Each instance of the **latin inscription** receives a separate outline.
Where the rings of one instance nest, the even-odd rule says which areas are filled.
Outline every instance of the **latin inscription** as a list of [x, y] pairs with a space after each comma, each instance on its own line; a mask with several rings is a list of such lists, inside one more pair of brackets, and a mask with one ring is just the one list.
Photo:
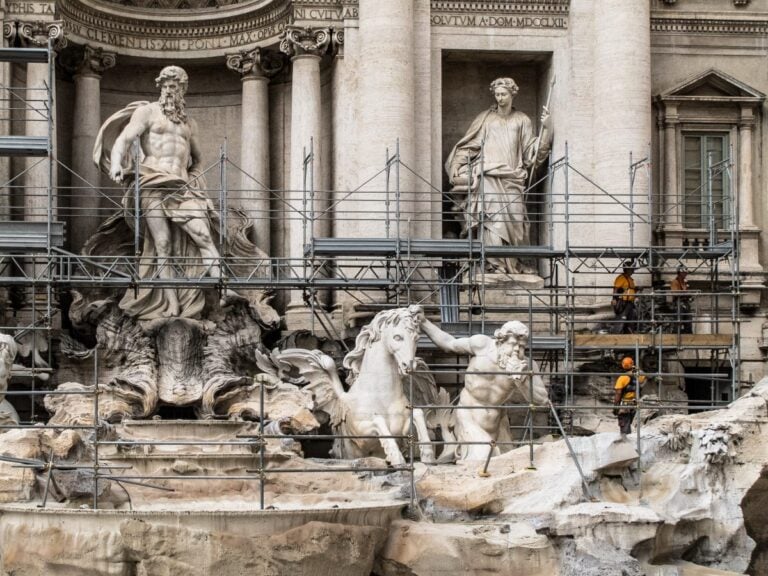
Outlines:
[[5, 5], [9, 14], [28, 15], [30, 14], [54, 16], [53, 4], [45, 2], [24, 2], [10, 1]]
[[76, 36], [98, 43], [116, 47], [141, 50], [162, 51], [173, 51], [178, 52], [229, 49], [248, 45], [263, 39], [277, 36], [285, 29], [285, 22], [274, 23], [259, 29], [215, 37], [197, 38], [159, 38], [132, 36], [106, 30], [88, 27], [77, 23], [67, 22], [67, 31]]
[[294, 7], [293, 15], [295, 20], [306, 20], [339, 21], [348, 18], [358, 18], [358, 7], [330, 8], [314, 8]]
[[567, 18], [558, 16], [543, 17], [519, 15], [467, 15], [433, 14], [431, 18], [431, 25], [438, 26], [497, 28], [544, 28], [567, 29]]

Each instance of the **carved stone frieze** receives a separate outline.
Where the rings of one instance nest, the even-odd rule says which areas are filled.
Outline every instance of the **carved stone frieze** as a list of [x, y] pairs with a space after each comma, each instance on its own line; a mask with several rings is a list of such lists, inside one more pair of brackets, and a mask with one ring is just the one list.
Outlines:
[[275, 75], [283, 68], [284, 64], [283, 58], [279, 53], [258, 48], [254, 48], [253, 50], [249, 50], [227, 55], [227, 59], [226, 63], [228, 68], [238, 73], [244, 78], [250, 76], [262, 76], [271, 77]]
[[144, 8], [166, 10], [182, 10], [212, 8], [217, 8], [231, 5], [241, 3], [248, 0], [104, 0], [104, 1], [124, 6], [131, 6], [140, 8]]
[[441, 11], [471, 13], [494, 12], [519, 13], [558, 14], [567, 15], [569, 11], [570, 0], [533, 0], [502, 2], [490, 0], [477, 0], [473, 1], [463, 0], [431, 0], [431, 7], [432, 13]]
[[768, 36], [768, 19], [764, 18], [760, 19], [755, 18], [745, 19], [724, 19], [690, 17], [651, 17], [651, 31], [665, 33], [698, 34], [718, 34], [760, 36]]
[[236, 50], [251, 48], [276, 41], [292, 18], [292, 4], [290, 0], [277, 0], [267, 3], [260, 0], [242, 0], [212, 9], [185, 10], [156, 12], [148, 10], [116, 11], [106, 4], [77, 0], [61, 0], [59, 10], [65, 22], [67, 34], [74, 42], [116, 51], [121, 54], [143, 56], [150, 54], [181, 59], [224, 56]]
[[331, 31], [327, 28], [321, 28], [313, 29], [308, 27], [288, 26], [281, 37], [280, 51], [291, 57], [306, 55], [322, 56], [326, 52], [331, 41]]

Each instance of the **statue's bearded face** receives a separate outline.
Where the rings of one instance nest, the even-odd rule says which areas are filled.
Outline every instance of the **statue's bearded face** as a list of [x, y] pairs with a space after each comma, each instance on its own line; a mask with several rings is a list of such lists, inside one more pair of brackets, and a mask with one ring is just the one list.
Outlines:
[[176, 79], [167, 79], [162, 82], [161, 87], [161, 92], [159, 101], [164, 115], [170, 120], [175, 123], [180, 123], [188, 121], [185, 109], [184, 91], [181, 84]]
[[497, 363], [500, 368], [511, 371], [518, 371], [525, 360], [526, 339], [522, 337], [517, 337], [513, 335], [509, 335], [503, 341], [497, 341]]

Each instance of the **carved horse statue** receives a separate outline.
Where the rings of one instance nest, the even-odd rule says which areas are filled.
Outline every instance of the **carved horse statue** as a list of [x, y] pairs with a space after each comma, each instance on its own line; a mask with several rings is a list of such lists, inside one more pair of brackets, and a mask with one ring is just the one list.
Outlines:
[[[340, 436], [335, 442], [331, 454], [338, 458], [357, 458], [369, 456], [383, 456], [393, 466], [405, 464], [400, 442], [392, 436], [408, 436], [411, 430], [410, 392], [413, 388], [412, 404], [448, 404], [448, 394], [445, 390], [438, 391], [433, 378], [426, 370], [426, 364], [416, 356], [417, 339], [420, 332], [420, 306], [387, 310], [377, 314], [369, 325], [365, 326], [357, 337], [355, 349], [347, 354], [342, 365], [348, 369], [347, 390], [343, 386], [332, 359], [316, 350], [291, 349], [273, 352], [272, 360], [281, 379], [304, 385], [313, 392], [317, 408], [329, 414], [334, 433]], [[413, 419], [419, 442], [429, 442], [428, 424], [422, 409], [413, 408]], [[434, 462], [434, 451], [431, 445], [419, 444], [421, 460], [426, 463]], [[442, 425], [441, 419], [447, 423], [448, 411], [434, 411], [435, 422]], [[290, 377], [298, 369], [299, 379]]]

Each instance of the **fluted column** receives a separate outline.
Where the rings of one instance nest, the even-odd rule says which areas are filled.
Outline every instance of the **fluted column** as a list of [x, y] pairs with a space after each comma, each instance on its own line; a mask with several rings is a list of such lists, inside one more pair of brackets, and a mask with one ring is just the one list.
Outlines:
[[[599, 23], [595, 26], [594, 77], [594, 139], [595, 175], [597, 183], [620, 198], [625, 204], [629, 204], [629, 153], [633, 152], [634, 160], [646, 157], [651, 139], [650, 26], [650, 3], [646, 0], [594, 0], [594, 14], [599, 14]], [[616, 246], [628, 246], [630, 242], [629, 210], [604, 197], [603, 203], [594, 206], [598, 216], [602, 210], [601, 229], [605, 235], [612, 238]], [[639, 173], [634, 186], [635, 213], [647, 215], [648, 179]], [[639, 222], [635, 216], [634, 241], [635, 245], [647, 245], [650, 240], [650, 226]]]
[[[304, 244], [314, 237], [328, 236], [330, 214], [324, 213], [328, 207], [328, 192], [316, 189], [323, 180], [323, 153], [321, 142], [321, 102], [320, 63], [322, 55], [327, 51], [331, 38], [330, 30], [295, 27], [288, 27], [281, 38], [280, 50], [291, 57], [292, 67], [291, 131], [290, 156], [290, 188], [286, 200], [290, 206], [287, 210], [289, 237], [289, 257], [297, 264], [304, 255]], [[302, 293], [293, 291], [289, 307], [303, 307]], [[313, 158], [305, 164], [305, 159], [311, 152]]]
[[106, 215], [99, 214], [100, 170], [93, 160], [93, 147], [101, 124], [100, 93], [101, 74], [106, 70], [113, 67], [116, 62], [115, 54], [85, 46], [74, 72], [75, 96], [72, 135], [72, 190], [70, 198], [71, 217], [68, 224], [70, 247], [73, 252], [78, 252]]
[[270, 223], [271, 218], [270, 207], [269, 136], [269, 106], [268, 91], [269, 79], [282, 68], [282, 58], [276, 53], [255, 48], [253, 50], [227, 56], [227, 66], [240, 74], [242, 83], [241, 116], [241, 143], [240, 166], [242, 170], [240, 181], [240, 190], [237, 194], [237, 206], [244, 211], [253, 222], [256, 245], [266, 253], [271, 254]]
[[[387, 148], [393, 155], [399, 141], [400, 160], [412, 169], [416, 167], [414, 148], [415, 119], [414, 108], [415, 78], [414, 59], [414, 0], [359, 0], [359, 15], [360, 61], [366, 64], [360, 68], [358, 100], [365, 109], [360, 115], [358, 138], [359, 177], [361, 183], [384, 168], [385, 152]], [[385, 236], [386, 202], [383, 177], [372, 180], [356, 197], [360, 203], [359, 210], [367, 216], [347, 225], [350, 236]], [[413, 177], [404, 167], [400, 172], [399, 186], [403, 211], [400, 224], [407, 221], [409, 208], [413, 199]], [[396, 233], [395, 207], [390, 210], [390, 237]], [[400, 230], [401, 236], [407, 236], [407, 225], [401, 225]]]

